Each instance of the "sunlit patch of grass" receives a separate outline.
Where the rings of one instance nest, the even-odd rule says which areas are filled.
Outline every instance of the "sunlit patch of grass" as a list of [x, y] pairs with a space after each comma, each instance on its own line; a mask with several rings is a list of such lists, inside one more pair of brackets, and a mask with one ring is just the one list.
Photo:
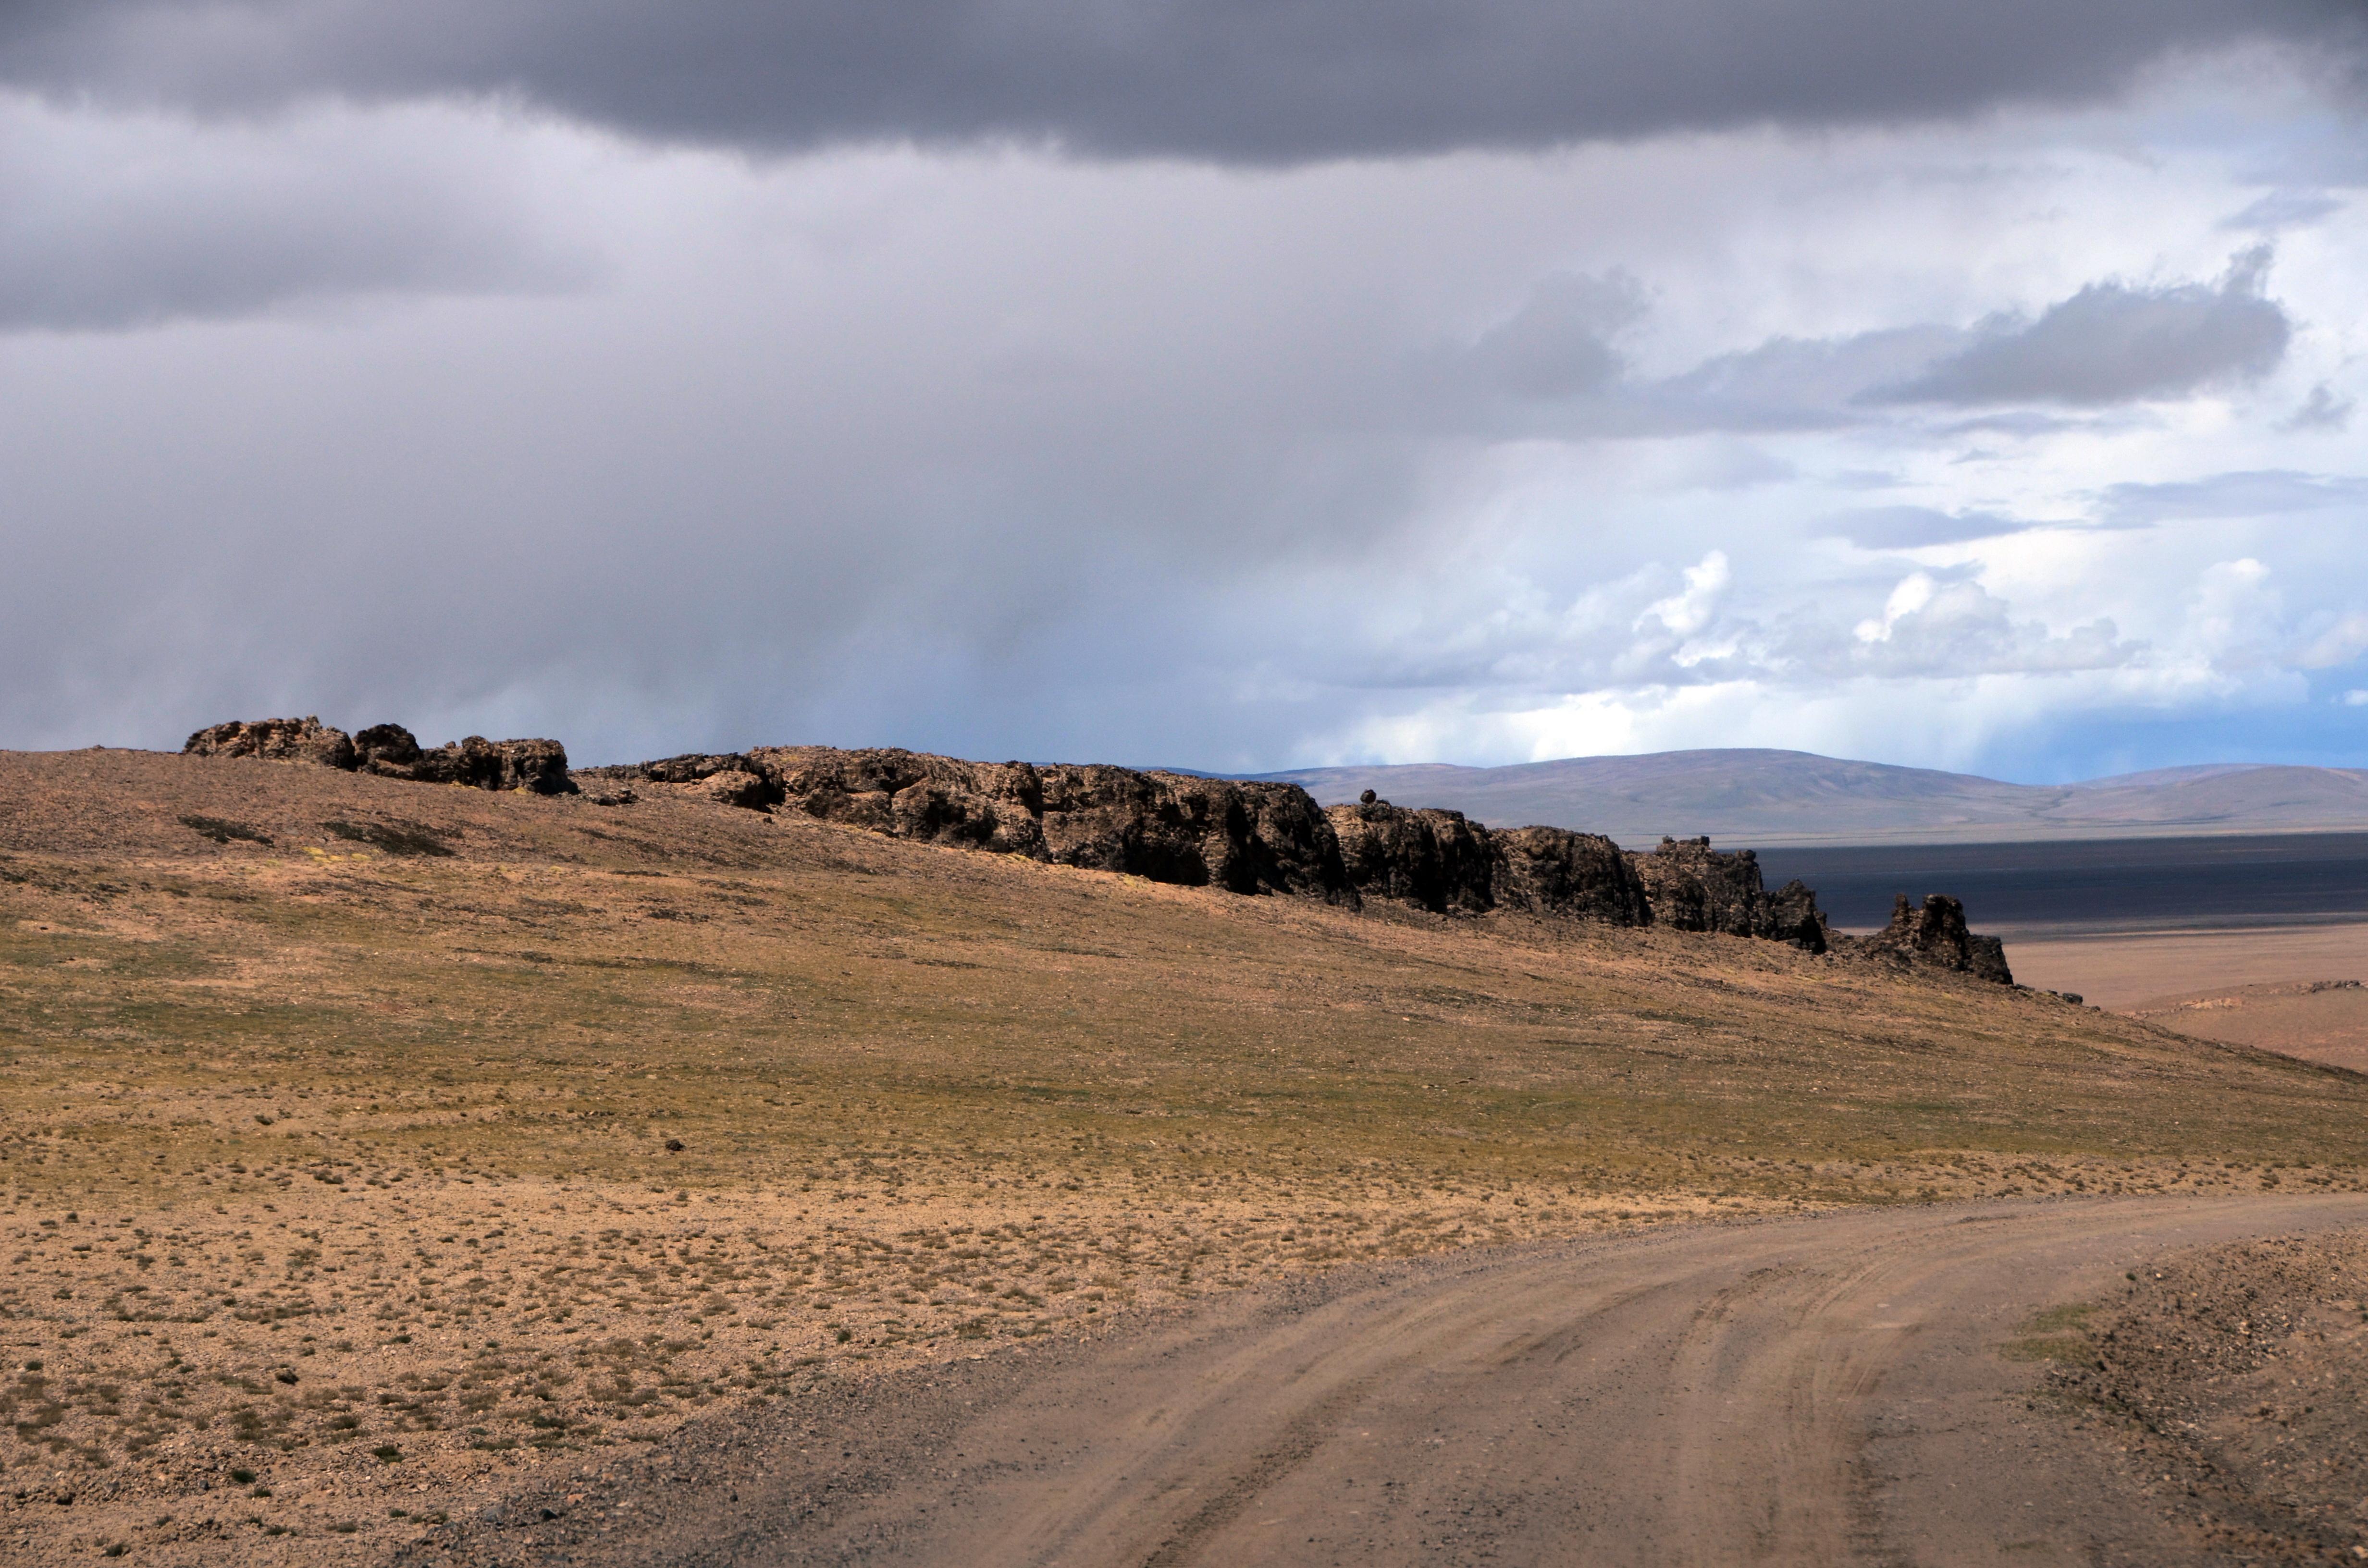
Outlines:
[[2019, 1326], [2016, 1335], [2000, 1346], [1999, 1354], [2011, 1361], [2079, 1362], [2094, 1356], [2094, 1346], [2086, 1325], [2097, 1310], [2095, 1303], [2078, 1302], [2055, 1305], [2033, 1314]]

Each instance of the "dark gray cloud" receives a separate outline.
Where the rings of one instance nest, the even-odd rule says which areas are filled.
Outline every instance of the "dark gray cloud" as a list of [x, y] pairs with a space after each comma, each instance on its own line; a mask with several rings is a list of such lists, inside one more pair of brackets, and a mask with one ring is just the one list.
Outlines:
[[1257, 162], [1540, 144], [1769, 121], [1811, 125], [1956, 117], [2007, 101], [2085, 102], [2111, 95], [2163, 57], [2270, 40], [2356, 78], [2367, 28], [2354, 0], [914, 0], [895, 5], [751, 0], [20, 0], [0, 11], [0, 78], [38, 90], [241, 109], [326, 92], [367, 97], [502, 93], [634, 134], [775, 149], [863, 140], [1049, 139], [1089, 153], [1178, 154]]
[[1557, 401], [1603, 392], [1622, 376], [1625, 365], [1610, 339], [1645, 313], [1644, 290], [1625, 274], [1601, 278], [1563, 274], [1543, 280], [1519, 312], [1483, 335], [1470, 351], [1467, 363], [1498, 392], [1524, 400]]
[[2135, 525], [2157, 521], [2270, 516], [2368, 504], [2368, 480], [2348, 477], [2327, 477], [2283, 470], [2230, 472], [2197, 481], [2159, 483], [2121, 483], [2105, 489], [2100, 514], [2109, 522]]
[[373, 293], [503, 292], [569, 286], [587, 277], [593, 265], [545, 223], [518, 160], [487, 160], [447, 115], [405, 111], [387, 116], [326, 115], [295, 133], [270, 134], [229, 129], [201, 134], [154, 118], [106, 120], [48, 113], [21, 102], [0, 104], [0, 331], [118, 329], [188, 318], [241, 316], [297, 301]]
[[2093, 283], [2030, 321], [2008, 315], [1982, 324], [1972, 344], [1913, 379], [1867, 393], [1869, 403], [1972, 405], [2031, 402], [2094, 406], [2190, 393], [2212, 383], [2265, 374], [2281, 363], [2293, 329], [2283, 309], [2260, 292], [2271, 253], [2259, 247], [2237, 258], [2221, 282], [2148, 289], [2115, 282]]
[[[1941, 426], [1933, 434], [2042, 437], [2093, 424], [2100, 415], [2000, 405], [2028, 403], [2098, 406], [2191, 394], [2228, 380], [2258, 376], [2277, 367], [2294, 330], [2282, 306], [2260, 292], [2271, 253], [2263, 246], [2239, 256], [2217, 283], [2141, 288], [2112, 281], [2090, 284], [2032, 318], [2009, 312], [1967, 328], [1928, 323], [1825, 338], [1776, 337], [1661, 378], [1634, 375], [1617, 340], [1646, 313], [1647, 290], [1627, 275], [1549, 277], [1519, 310], [1473, 341], [1418, 359], [1408, 418], [1427, 427], [1505, 435], [1635, 437], [1836, 430], [1894, 418], [1903, 406], [1938, 403], [1983, 410]], [[2331, 421], [2345, 413], [2329, 393], [2297, 417]]]

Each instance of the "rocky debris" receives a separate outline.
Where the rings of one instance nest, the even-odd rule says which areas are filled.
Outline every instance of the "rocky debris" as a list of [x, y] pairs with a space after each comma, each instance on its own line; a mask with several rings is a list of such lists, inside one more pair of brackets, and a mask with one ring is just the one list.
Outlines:
[[2368, 1301], [2368, 1234], [2348, 1229], [2264, 1238], [2172, 1254], [2125, 1274], [2127, 1283], [2093, 1304], [2057, 1309], [2027, 1325], [2020, 1352], [2052, 1363], [2028, 1407], [2041, 1418], [2085, 1420], [2137, 1478], [2160, 1483], [2153, 1494], [2200, 1539], [2203, 1562], [2258, 1564], [2357, 1562], [2368, 1552], [2368, 1339], [2362, 1335], [2362, 1303]]
[[418, 782], [451, 784], [494, 790], [521, 790], [542, 794], [575, 793], [564, 746], [555, 740], [534, 738], [493, 741], [475, 735], [432, 749], [422, 749], [410, 731], [398, 724], [376, 724], [351, 737], [310, 717], [228, 722], [195, 733], [184, 745], [185, 756], [249, 757], [302, 762]]
[[1713, 851], [1707, 836], [1681, 840], [1665, 836], [1656, 850], [1629, 856], [1642, 882], [1654, 922], [1678, 930], [1721, 933], [1786, 941], [1814, 954], [1827, 951], [1832, 938], [1811, 890], [1796, 880], [1771, 892], [1766, 891], [1754, 850]]
[[345, 733], [321, 724], [317, 717], [225, 722], [195, 732], [185, 744], [183, 754], [200, 756], [245, 757], [303, 762], [350, 771], [357, 764], [352, 740]]
[[1884, 930], [1851, 943], [1857, 953], [1903, 968], [1922, 967], [1964, 973], [2003, 984], [2013, 984], [2001, 939], [1969, 931], [1961, 901], [1948, 894], [1927, 895], [1920, 907], [1914, 906], [1907, 894], [1896, 895], [1891, 922]]

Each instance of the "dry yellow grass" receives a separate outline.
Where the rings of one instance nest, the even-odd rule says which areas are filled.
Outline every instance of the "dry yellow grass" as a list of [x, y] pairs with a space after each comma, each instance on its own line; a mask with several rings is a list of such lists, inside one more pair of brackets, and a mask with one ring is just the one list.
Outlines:
[[676, 798], [620, 808], [412, 786], [287, 766], [85, 753], [0, 758], [0, 1229], [14, 1261], [0, 1286], [9, 1427], [0, 1444], [0, 1547], [31, 1554], [128, 1542], [150, 1561], [379, 1555], [419, 1518], [771, 1389], [1090, 1325], [1119, 1311], [1332, 1262], [1699, 1214], [2000, 1192], [2353, 1185], [2368, 1161], [2368, 1085], [2352, 1076], [2182, 1040], [2099, 1012], [1952, 980], [1897, 976], [1742, 939], [1350, 914], [915, 846]]

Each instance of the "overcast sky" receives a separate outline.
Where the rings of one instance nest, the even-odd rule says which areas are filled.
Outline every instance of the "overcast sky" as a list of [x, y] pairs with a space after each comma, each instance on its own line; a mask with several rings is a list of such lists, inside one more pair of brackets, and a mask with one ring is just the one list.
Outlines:
[[931, 0], [894, 6], [719, 0], [25, 0], [0, 21], [0, 746], [174, 745], [202, 723], [270, 714], [564, 740], [581, 762], [797, 741], [1250, 770], [1356, 760], [1493, 762], [1689, 746], [1778, 745], [2045, 781], [2193, 761], [2368, 762], [2368, 15], [2352, 0]]

